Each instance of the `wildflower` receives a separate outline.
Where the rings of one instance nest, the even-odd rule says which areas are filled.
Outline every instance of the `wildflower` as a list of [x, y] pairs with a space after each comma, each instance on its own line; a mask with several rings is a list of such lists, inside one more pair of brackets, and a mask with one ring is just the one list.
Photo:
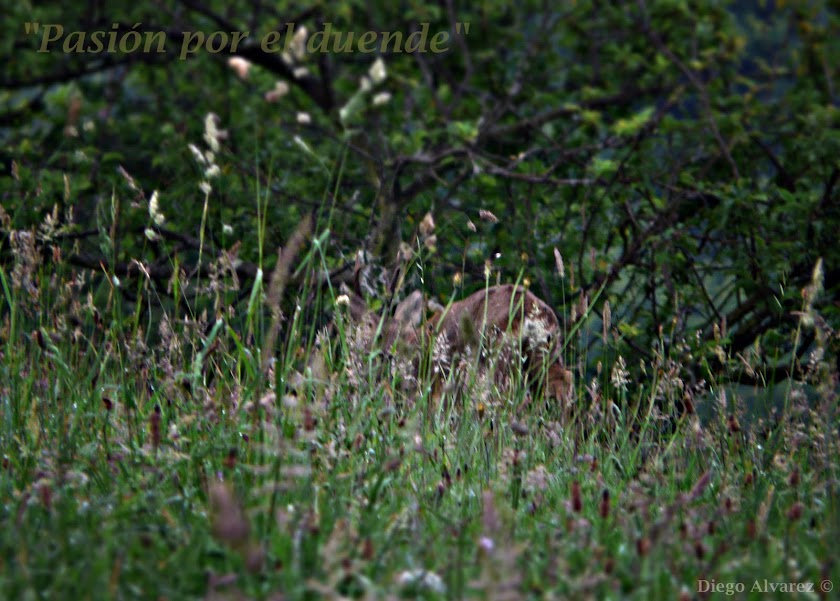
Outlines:
[[156, 189], [152, 194], [152, 195], [149, 201], [149, 214], [152, 219], [156, 225], [160, 226], [165, 223], [165, 219], [164, 215], [160, 212], [159, 207], [158, 193]]
[[812, 277], [812, 285], [815, 293], [819, 292], [823, 287], [824, 278], [823, 267], [823, 262], [822, 257], [818, 258], [813, 270]]
[[301, 148], [305, 152], [308, 154], [314, 154], [314, 153], [307, 143], [299, 136], [295, 135], [293, 138], [293, 142]]
[[230, 224], [223, 223], [222, 226], [222, 230], [225, 235], [232, 235], [233, 233], [233, 228]]
[[491, 212], [484, 209], [479, 210], [479, 215], [482, 220], [492, 223], [498, 223], [498, 218]]
[[540, 464], [528, 472], [525, 478], [526, 487], [530, 490], [535, 491], [544, 491], [547, 489], [550, 477], [548, 471], [544, 465]]
[[718, 403], [720, 407], [721, 412], [726, 411], [727, 407], [727, 397], [725, 389], [721, 388], [718, 397]]
[[251, 65], [251, 62], [241, 57], [236, 56], [228, 59], [228, 65], [236, 74], [240, 79], [245, 80], [247, 79]]
[[431, 210], [423, 216], [423, 221], [421, 221], [419, 226], [420, 234], [424, 238], [431, 235], [435, 230], [435, 219], [432, 215]]
[[614, 388], [622, 391], [626, 391], [629, 380], [629, 372], [626, 368], [625, 362], [622, 356], [619, 356], [618, 359], [614, 365], [611, 374], [611, 382]]
[[221, 173], [220, 169], [217, 164], [212, 164], [205, 170], [204, 175], [206, 179], [212, 179], [218, 177]]
[[265, 93], [264, 97], [266, 101], [272, 103], [277, 101], [288, 93], [290, 89], [288, 83], [283, 80], [278, 80], [275, 84], [273, 89]]
[[294, 32], [291, 42], [291, 50], [294, 57], [298, 60], [303, 60], [306, 55], [306, 43], [308, 39], [308, 29], [304, 26], [302, 26]]
[[387, 73], [384, 61], [380, 56], [371, 66], [368, 73], [373, 83], [378, 84], [384, 82], [387, 77]]
[[372, 84], [370, 79], [366, 76], [362, 76], [360, 80], [360, 91], [364, 93], [369, 92], [372, 88]]
[[349, 306], [350, 302], [349, 296], [346, 294], [342, 294], [336, 298], [336, 305], [341, 306]]
[[219, 119], [217, 115], [213, 113], [208, 113], [205, 118], [205, 126], [204, 139], [207, 143], [209, 147], [214, 153], [219, 152], [220, 149], [219, 140], [223, 139], [227, 137], [227, 132], [223, 130], [219, 130], [217, 124]]
[[558, 249], [554, 247], [554, 253], [556, 268], [560, 278], [563, 279], [565, 278], [565, 269], [562, 257]]
[[602, 315], [603, 333], [602, 331], [604, 344], [607, 344], [607, 339], [608, 335], [611, 325], [611, 310], [610, 305], [608, 299], [604, 304]]
[[204, 155], [199, 148], [192, 143], [188, 144], [188, 148], [197, 162], [202, 165], [206, 164], [206, 159]]
[[339, 111], [339, 118], [342, 123], [347, 121], [351, 113], [350, 114], [349, 102], [348, 105], [343, 106]]
[[511, 430], [515, 435], [520, 436], [524, 436], [528, 435], [529, 431], [526, 425], [522, 423], [513, 420], [510, 424]]
[[206, 195], [207, 195], [211, 194], [212, 190], [212, 186], [206, 181], [202, 181], [199, 185], [199, 189]]
[[383, 92], [376, 94], [373, 98], [372, 102], [374, 106], [378, 106], [383, 105], [389, 102], [391, 98], [391, 94], [388, 92]]
[[296, 118], [297, 122], [300, 124], [311, 124], [311, 116], [306, 112], [298, 112]]
[[301, 79], [305, 77], [309, 74], [309, 68], [301, 66], [294, 69], [293, 72], [293, 76], [297, 79]]
[[398, 576], [397, 580], [400, 585], [404, 587], [415, 587], [419, 589], [424, 589], [441, 595], [445, 594], [446, 588], [440, 576], [433, 572], [421, 569], [404, 571]]
[[398, 254], [398, 261], [401, 263], [406, 263], [412, 259], [413, 255], [413, 248], [408, 244], [404, 242], [401, 242], [399, 247]]

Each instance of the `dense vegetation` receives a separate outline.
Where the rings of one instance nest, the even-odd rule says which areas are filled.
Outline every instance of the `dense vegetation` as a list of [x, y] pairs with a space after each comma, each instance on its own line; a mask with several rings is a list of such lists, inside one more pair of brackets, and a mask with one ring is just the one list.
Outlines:
[[[168, 6], [150, 2], [38, 6], [22, 1], [3, 13], [0, 82], [0, 584], [3, 598], [313, 598], [338, 596], [692, 598], [714, 579], [742, 597], [762, 597], [753, 583], [813, 583], [818, 598], [822, 581], [840, 579], [832, 545], [840, 534], [838, 393], [840, 329], [840, 12], [827, 2], [541, 2], [314, 4], [180, 0]], [[363, 293], [383, 315], [415, 288], [443, 305], [496, 282], [522, 282], [556, 309], [565, 334], [563, 354], [576, 379], [574, 401], [552, 405], [525, 390], [501, 391], [479, 373], [439, 403], [422, 372], [408, 393], [412, 373], [351, 322], [340, 301], [344, 285]], [[328, 29], [336, 36], [377, 31], [375, 51], [319, 51]], [[247, 33], [234, 49], [231, 34], [199, 49], [190, 44], [217, 31]], [[415, 32], [425, 35], [425, 52], [395, 52]], [[275, 30], [284, 49], [261, 44]]]

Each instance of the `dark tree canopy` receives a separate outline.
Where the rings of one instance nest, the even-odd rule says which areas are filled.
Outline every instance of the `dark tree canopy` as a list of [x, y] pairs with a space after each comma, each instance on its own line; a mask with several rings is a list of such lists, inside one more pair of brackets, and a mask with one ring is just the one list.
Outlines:
[[[740, 370], [737, 354], [755, 353], [773, 379], [796, 369], [794, 348], [795, 313], [810, 303], [821, 277], [820, 312], [835, 331], [840, 327], [840, 157], [840, 14], [827, 2], [636, 2], [330, 3], [322, 5], [257, 1], [235, 6], [215, 0], [166, 3], [129, 2], [9, 7], [4, 13], [0, 83], [0, 193], [4, 215], [0, 262], [11, 264], [10, 232], [34, 229], [49, 261], [54, 246], [76, 267], [129, 279], [141, 277], [133, 258], [142, 262], [162, 293], [178, 267], [191, 268], [223, 251], [236, 254], [239, 277], [252, 280], [261, 265], [268, 274], [276, 252], [307, 214], [315, 216], [315, 236], [329, 230], [323, 270], [348, 273], [360, 248], [386, 268], [401, 261], [400, 241], [419, 252], [423, 285], [434, 294], [449, 296], [455, 273], [470, 290], [482, 284], [487, 260], [505, 282], [525, 277], [542, 298], [580, 314], [588, 302], [610, 302], [614, 332], [628, 352], [644, 358], [657, 342], [685, 340], [700, 364], [748, 383], [755, 377]], [[333, 32], [411, 32], [446, 33], [443, 52], [306, 52], [328, 25]], [[230, 43], [180, 56], [186, 38], [218, 32], [249, 32], [233, 52]], [[295, 42], [286, 52], [267, 52], [259, 43], [274, 30], [284, 36], [291, 23]], [[437, 237], [419, 246], [416, 227], [428, 211], [435, 217]], [[107, 52], [110, 35], [130, 48], [137, 35], [154, 51]], [[209, 123], [227, 134], [210, 158], [205, 134]], [[162, 222], [148, 210], [154, 191]], [[564, 277], [558, 275], [554, 248], [562, 257]], [[93, 31], [107, 49], [97, 53]]]

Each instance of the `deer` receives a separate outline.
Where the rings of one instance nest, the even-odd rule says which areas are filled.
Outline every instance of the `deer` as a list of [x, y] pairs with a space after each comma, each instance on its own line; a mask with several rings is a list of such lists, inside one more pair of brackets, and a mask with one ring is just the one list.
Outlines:
[[370, 310], [359, 294], [348, 292], [349, 313], [353, 322], [378, 331], [381, 347], [388, 353], [410, 357], [415, 378], [420, 370], [423, 353], [431, 350], [433, 390], [432, 398], [439, 398], [445, 382], [451, 380], [452, 370], [462, 370], [472, 364], [481, 374], [493, 369], [494, 382], [502, 389], [509, 385], [515, 369], [514, 360], [518, 359], [522, 367], [521, 373], [532, 391], [559, 402], [567, 402], [572, 396], [573, 374], [565, 368], [561, 354], [562, 330], [556, 315], [549, 305], [523, 286], [495, 285], [478, 291], [445, 307], [439, 307], [430, 317], [426, 317], [428, 304], [420, 291], [414, 291], [396, 306], [392, 317], [382, 317]]

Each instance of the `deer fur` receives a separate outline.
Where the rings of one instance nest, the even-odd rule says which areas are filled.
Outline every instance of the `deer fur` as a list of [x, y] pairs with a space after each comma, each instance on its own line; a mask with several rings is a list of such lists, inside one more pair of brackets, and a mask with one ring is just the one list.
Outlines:
[[[514, 369], [511, 358], [521, 352], [523, 372], [531, 388], [559, 401], [570, 398], [572, 390], [572, 374], [564, 367], [560, 352], [562, 331], [555, 313], [547, 304], [525, 288], [511, 285], [499, 285], [480, 290], [426, 318], [426, 303], [420, 291], [415, 291], [398, 304], [392, 317], [382, 319], [369, 310], [359, 295], [350, 296], [350, 314], [355, 323], [366, 323], [369, 328], [379, 328], [381, 344], [386, 351], [412, 356], [412, 364], [417, 372], [425, 348], [445, 348], [448, 355], [445, 367], [435, 370], [434, 396], [439, 396], [442, 382], [448, 378], [453, 367], [460, 369], [471, 362], [481, 371], [494, 366], [493, 378], [500, 389], [509, 382]], [[505, 343], [513, 343], [516, 353], [500, 354], [495, 362], [487, 359], [495, 351], [499, 351]]]

